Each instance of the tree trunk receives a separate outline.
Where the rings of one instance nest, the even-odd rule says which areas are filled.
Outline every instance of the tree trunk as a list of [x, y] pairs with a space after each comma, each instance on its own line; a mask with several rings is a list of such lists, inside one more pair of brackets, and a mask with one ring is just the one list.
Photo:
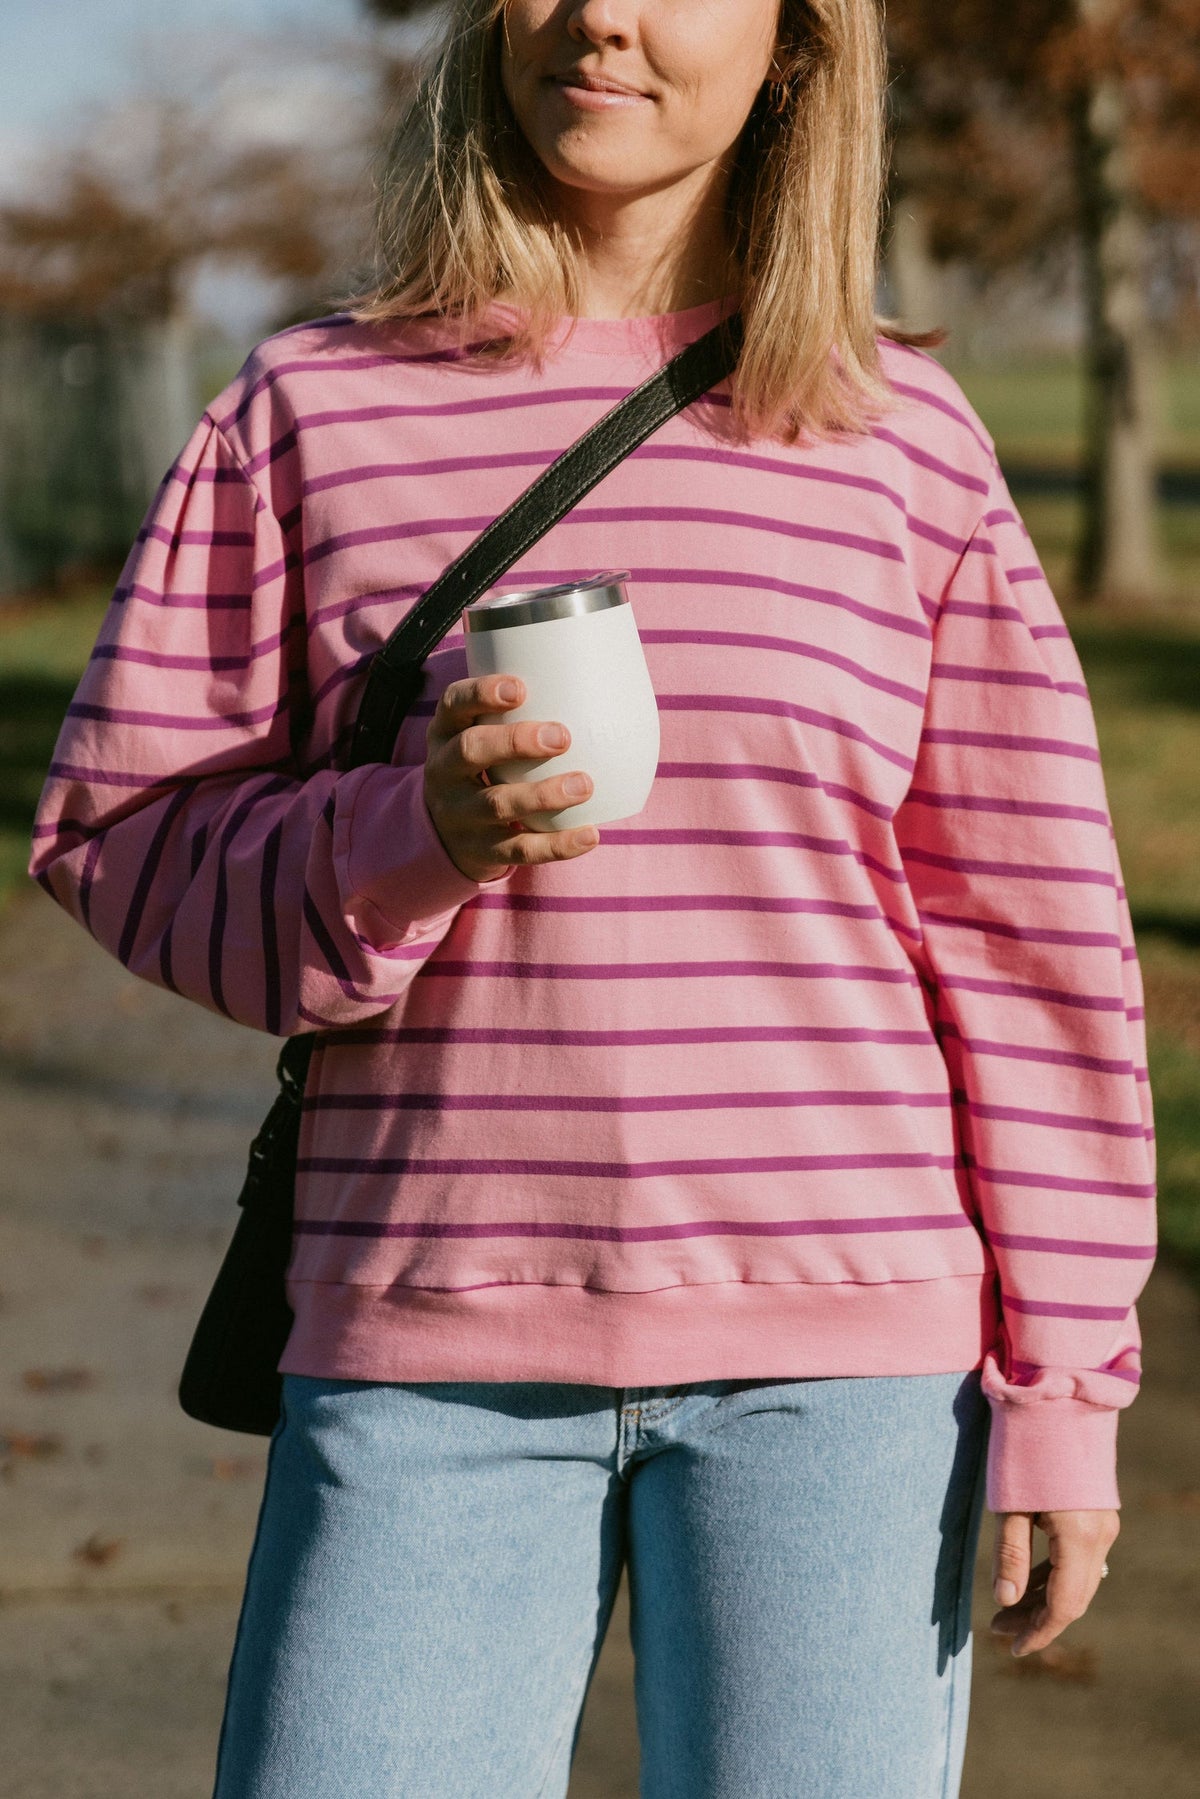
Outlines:
[[924, 202], [916, 193], [901, 191], [890, 211], [886, 261], [888, 281], [899, 321], [909, 329], [928, 330], [945, 325], [943, 285], [940, 271], [929, 251], [929, 235]]
[[[1076, 170], [1079, 187], [1086, 339], [1085, 370], [1084, 516], [1075, 569], [1077, 591], [1082, 599], [1123, 598], [1146, 600], [1158, 595], [1160, 576], [1156, 539], [1156, 477], [1150, 346], [1144, 298], [1144, 228], [1130, 179], [1124, 136], [1124, 105], [1118, 78], [1102, 73], [1086, 85], [1073, 108]], [[1112, 13], [1112, 0], [1079, 0], [1079, 12], [1086, 22], [1101, 22]]]

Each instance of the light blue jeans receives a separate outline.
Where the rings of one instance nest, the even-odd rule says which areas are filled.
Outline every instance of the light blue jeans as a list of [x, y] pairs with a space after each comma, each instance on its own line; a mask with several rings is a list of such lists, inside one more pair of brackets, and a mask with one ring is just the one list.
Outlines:
[[959, 1790], [969, 1704], [972, 1574], [982, 1514], [989, 1411], [978, 1373], [747, 1381], [629, 1389], [542, 1383], [373, 1383], [286, 1376], [234, 1652], [218, 1764], [216, 1799], [562, 1799], [583, 1705], [624, 1565], [628, 1565], [643, 1799], [953, 1799]]

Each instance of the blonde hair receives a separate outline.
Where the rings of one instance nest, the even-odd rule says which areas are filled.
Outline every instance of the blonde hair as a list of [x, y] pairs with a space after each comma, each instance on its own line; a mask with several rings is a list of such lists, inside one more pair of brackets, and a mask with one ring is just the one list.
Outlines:
[[[744, 342], [729, 386], [733, 433], [795, 440], [801, 433], [864, 429], [886, 403], [888, 392], [878, 356], [877, 331], [905, 335], [876, 321], [874, 306], [885, 162], [886, 56], [878, 0], [780, 0], [774, 86], [763, 83], [738, 144], [726, 198], [731, 284], [739, 290]], [[386, 152], [377, 198], [375, 278], [346, 307], [361, 322], [439, 315], [468, 325], [499, 295], [515, 300], [520, 316], [491, 353], [541, 359], [555, 319], [581, 312], [578, 252], [569, 231], [548, 206], [540, 162], [518, 127], [501, 83], [498, 38], [507, 0], [453, 0], [446, 34], [401, 117]]]

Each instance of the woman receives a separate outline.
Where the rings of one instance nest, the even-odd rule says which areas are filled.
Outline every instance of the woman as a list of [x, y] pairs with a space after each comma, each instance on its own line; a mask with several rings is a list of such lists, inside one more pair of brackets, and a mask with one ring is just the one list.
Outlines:
[[[323, 1032], [307, 1094], [289, 1295], [296, 1314], [222, 1729], [218, 1795], [561, 1795], [584, 1698], [623, 1564], [629, 1569], [645, 1794], [915, 1799], [958, 1792], [969, 1696], [971, 1576], [983, 1502], [999, 1515], [994, 1627], [1028, 1655], [1086, 1610], [1118, 1530], [1115, 1423], [1138, 1383], [1137, 1299], [1153, 1255], [1152, 1159], [1139, 978], [1087, 696], [1076, 656], [978, 421], [945, 371], [873, 320], [883, 61], [873, 0], [457, 0], [446, 43], [395, 143], [382, 203], [379, 283], [347, 312], [268, 340], [208, 411], [151, 509], [65, 727], [38, 821], [38, 878], [132, 970], [261, 1030]], [[556, 750], [555, 722], [506, 724], [520, 684], [466, 678], [460, 628], [439, 646], [390, 764], [341, 769], [366, 657], [447, 563], [596, 417], [740, 302], [746, 341], [735, 375], [656, 433], [508, 573], [511, 589], [626, 568], [663, 720], [662, 761], [645, 812], [619, 825], [535, 834], [522, 815], [572, 802], [589, 778], [488, 784], [493, 763]], [[1049, 1536], [1049, 1559], [1030, 1572], [1033, 1522]]]

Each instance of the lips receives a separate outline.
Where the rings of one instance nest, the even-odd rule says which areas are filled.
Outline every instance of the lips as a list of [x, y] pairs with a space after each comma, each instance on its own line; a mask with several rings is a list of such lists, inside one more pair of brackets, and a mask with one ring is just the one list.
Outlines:
[[618, 82], [610, 78], [591, 75], [577, 70], [573, 70], [551, 77], [555, 82], [598, 92], [609, 92], [637, 97], [648, 97], [643, 91], [629, 85]]

